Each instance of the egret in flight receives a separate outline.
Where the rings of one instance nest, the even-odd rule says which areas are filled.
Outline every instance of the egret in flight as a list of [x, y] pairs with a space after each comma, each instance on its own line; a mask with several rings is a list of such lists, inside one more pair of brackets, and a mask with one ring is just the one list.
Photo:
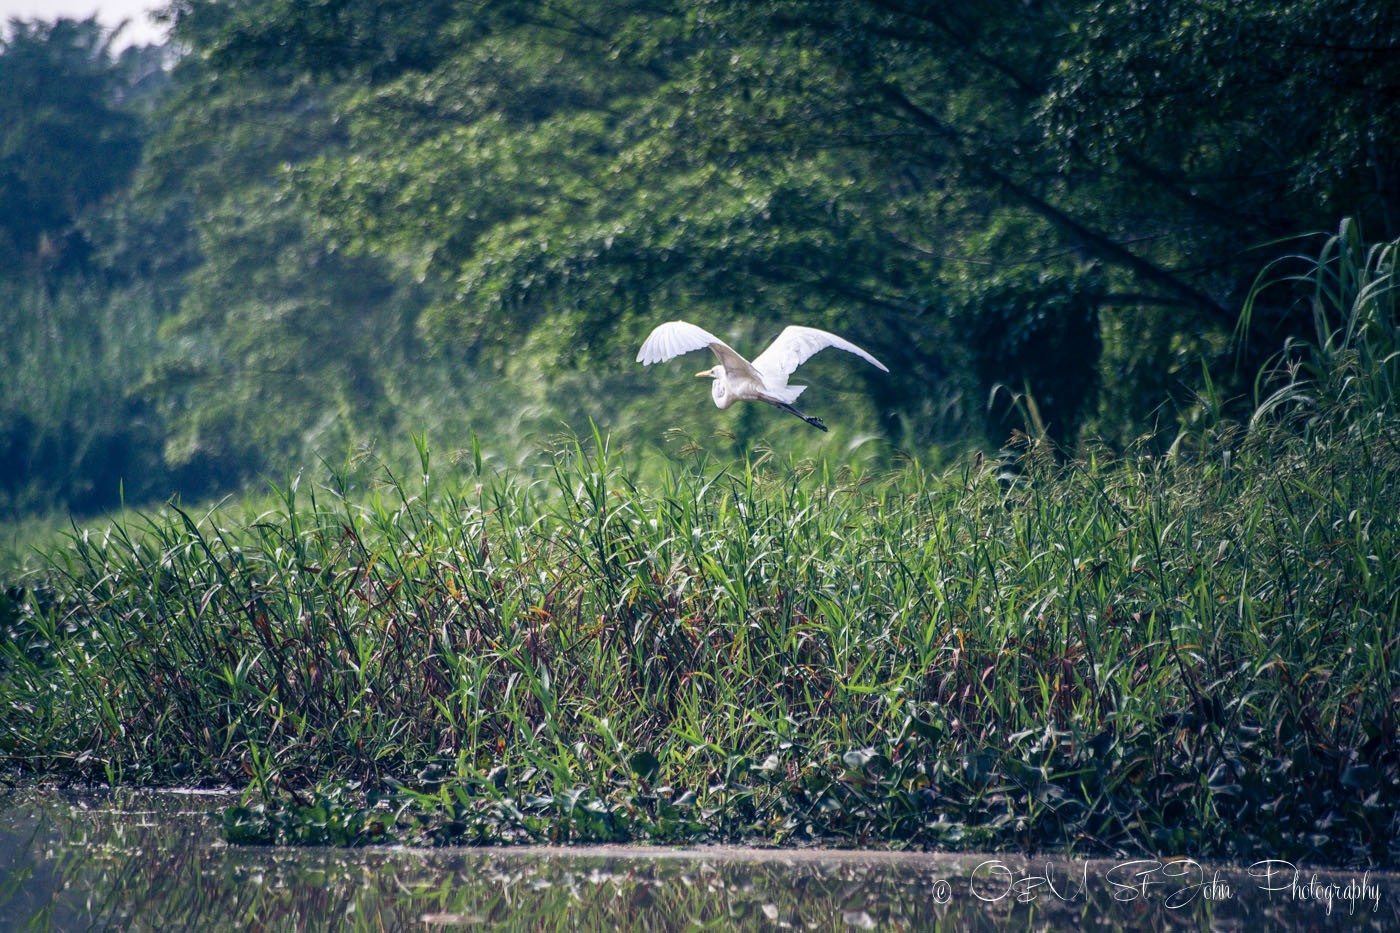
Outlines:
[[807, 386], [788, 386], [788, 377], [803, 363], [822, 349], [833, 347], [855, 354], [886, 373], [887, 367], [865, 350], [834, 334], [811, 327], [789, 326], [751, 363], [717, 337], [697, 326], [683, 321], [672, 321], [657, 326], [643, 343], [636, 359], [644, 365], [663, 362], [685, 353], [708, 348], [714, 352], [720, 364], [695, 375], [713, 380], [712, 397], [717, 407], [723, 410], [738, 401], [764, 401], [825, 432], [828, 428], [820, 418], [805, 415], [792, 405]]

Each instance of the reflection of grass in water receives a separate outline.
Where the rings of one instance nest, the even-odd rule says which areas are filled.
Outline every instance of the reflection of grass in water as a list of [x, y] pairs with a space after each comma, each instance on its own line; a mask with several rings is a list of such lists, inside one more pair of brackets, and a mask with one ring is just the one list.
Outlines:
[[[50, 794], [9, 794], [0, 808], [0, 840], [23, 839], [20, 851], [4, 844], [0, 872], [41, 861], [55, 870], [25, 886], [24, 899], [0, 901], [15, 924], [43, 915], [54, 928], [118, 927], [228, 929], [260, 924], [265, 928], [400, 929], [422, 924], [477, 923], [528, 929], [589, 929], [768, 928], [784, 922], [805, 930], [879, 927], [993, 929], [1034, 920], [1044, 928], [1077, 929], [1086, 916], [1112, 930], [1172, 920], [1197, 926], [1247, 923], [1268, 917], [1271, 928], [1311, 928], [1323, 914], [1324, 905], [1269, 902], [1241, 869], [1219, 869], [1235, 895], [1221, 904], [1196, 896], [1182, 907], [1167, 909], [1167, 898], [1215, 875], [1215, 866], [1153, 876], [1149, 894], [1128, 903], [1113, 900], [1147, 866], [1105, 862], [1088, 863], [1006, 858], [989, 867], [984, 856], [917, 858], [846, 853], [634, 850], [602, 852], [545, 850], [341, 850], [216, 846], [217, 831], [188, 801], [148, 795], [128, 796], [113, 808], [113, 801], [89, 799], [71, 802]], [[1376, 920], [1395, 918], [1400, 892], [1395, 876], [1372, 877], [1381, 898]], [[1031, 891], [1034, 903], [1017, 904], [1016, 893]], [[1036, 879], [1053, 877], [1057, 895]], [[1353, 880], [1323, 873], [1323, 882]]]

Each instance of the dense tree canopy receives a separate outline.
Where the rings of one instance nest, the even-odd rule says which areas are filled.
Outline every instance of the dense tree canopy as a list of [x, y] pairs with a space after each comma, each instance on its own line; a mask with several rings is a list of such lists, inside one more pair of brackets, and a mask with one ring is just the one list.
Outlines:
[[[860, 331], [904, 376], [872, 385], [883, 413], [921, 426], [917, 436], [938, 436], [928, 403], [954, 388], [978, 400], [996, 382], [1035, 393], [1062, 438], [1092, 414], [1096, 379], [1145, 369], [1193, 369], [1203, 336], [1228, 330], [1269, 242], [1357, 213], [1375, 236], [1395, 232], [1397, 112], [1383, 103], [1400, 79], [1400, 15], [1390, 3], [1133, 2], [925, 4], [893, 2], [460, 3], [413, 7], [359, 0], [344, 4], [244, 4], [205, 39], [215, 70], [232, 75], [278, 67], [338, 84], [349, 143], [293, 168], [286, 181], [339, 247], [393, 258], [409, 271], [447, 285], [425, 319], [436, 336], [481, 353], [531, 339], [571, 353], [575, 340], [601, 354], [677, 308], [718, 327], [761, 333], [794, 316]], [[1116, 324], [1139, 316], [1176, 335], [1182, 359], [1162, 361], [1163, 346], [1111, 345], [1111, 372], [1101, 372], [1100, 349]], [[200, 43], [202, 4], [186, 6], [191, 42]]]
[[138, 118], [120, 99], [132, 90], [131, 71], [112, 60], [108, 36], [96, 22], [63, 20], [50, 24], [15, 20], [0, 38], [0, 267], [62, 274], [82, 267], [91, 246], [77, 226], [87, 212], [128, 185], [141, 155], [141, 128]]
[[127, 394], [156, 352], [155, 327], [171, 305], [136, 264], [136, 215], [130, 211], [129, 193], [147, 138], [145, 118], [165, 89], [164, 52], [157, 48], [128, 48], [116, 54], [110, 34], [92, 19], [49, 23], [12, 21], [0, 32], [0, 335], [0, 515], [65, 507], [90, 511], [114, 502], [124, 483], [135, 498], [164, 495], [171, 478], [163, 471], [158, 449], [160, 431], [141, 400]]
[[[89, 224], [107, 255], [170, 287], [179, 305], [164, 326], [164, 362], [148, 367], [136, 393], [161, 413], [167, 464], [235, 479], [313, 449], [424, 426], [444, 427], [601, 424], [626, 436], [650, 420], [709, 432], [692, 399], [662, 401], [680, 379], [636, 372], [630, 356], [656, 322], [685, 316], [749, 348], [792, 320], [845, 332], [891, 364], [891, 377], [816, 362], [856, 434], [875, 431], [911, 449], [972, 436], [999, 444], [1026, 413], [1010, 402], [1031, 397], [1040, 423], [1065, 444], [1085, 429], [1119, 443], [1178, 417], [1206, 366], [1223, 387], [1308, 322], [1282, 291], [1256, 307], [1250, 345], [1227, 353], [1243, 297], [1264, 264], [1293, 248], [1286, 239], [1355, 217], [1371, 239], [1400, 235], [1400, 112], [1390, 103], [1400, 82], [1400, 9], [1387, 0], [990, 0], [956, 4], [885, 0], [556, 0], [437, 0], [409, 5], [380, 0], [176, 0], [167, 6], [180, 56], [160, 115], [143, 131], [119, 108], [85, 119], [78, 103], [60, 104], [46, 120], [76, 120], [113, 141], [101, 166], [70, 168], [61, 183], [20, 182], [44, 134], [22, 135], [24, 159], [8, 156], [3, 198], [44, 195], [54, 212], [1, 210], [9, 251], [34, 255], [43, 230], [69, 229], [65, 205], [107, 197], [127, 183], [144, 137], [146, 154], [128, 194]], [[32, 27], [8, 39], [0, 73], [39, 74], [18, 53], [48, 35]], [[93, 57], [106, 39], [90, 31], [69, 58]], [[744, 414], [722, 422], [749, 440], [761, 421]], [[67, 92], [104, 99], [87, 87], [78, 61]], [[763, 429], [796, 440], [798, 424]]]

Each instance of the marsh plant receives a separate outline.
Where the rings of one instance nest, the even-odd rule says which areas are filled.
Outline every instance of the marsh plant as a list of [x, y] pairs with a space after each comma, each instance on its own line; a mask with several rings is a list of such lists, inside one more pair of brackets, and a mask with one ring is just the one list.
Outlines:
[[1262, 368], [1255, 383], [1256, 405], [1251, 426], [1281, 409], [1311, 409], [1316, 416], [1305, 425], [1314, 431], [1335, 420], [1339, 405], [1351, 415], [1339, 423], [1349, 428], [1358, 412], [1362, 418], [1387, 416], [1392, 413], [1400, 383], [1400, 241], [1367, 244], [1356, 222], [1347, 219], [1336, 234], [1325, 238], [1316, 256], [1306, 253], [1286, 256], [1270, 264], [1259, 276], [1240, 320], [1240, 330], [1248, 329], [1253, 321], [1257, 298], [1274, 289], [1293, 288], [1311, 321], [1309, 339], [1290, 339], [1268, 367]]
[[1316, 346], [1292, 346], [1286, 385], [1264, 396], [1253, 418], [1198, 427], [1166, 456], [1084, 450], [1068, 458], [1029, 438], [1014, 471], [979, 456], [936, 469], [911, 461], [883, 470], [758, 454], [721, 462], [696, 451], [644, 470], [598, 432], [552, 451], [540, 473], [490, 471], [475, 444], [445, 466], [421, 436], [412, 477], [366, 460], [281, 484], [265, 510], [168, 508], [98, 530], [80, 530], [47, 557], [47, 571], [4, 597], [0, 741], [11, 772], [132, 783], [235, 783], [249, 792], [226, 816], [229, 839], [268, 842], [715, 840], [1123, 851], [1393, 863], [1400, 854], [1400, 434], [1394, 407], [1393, 338], [1395, 251], [1341, 255], [1340, 239], [1316, 262], [1321, 316], [1336, 311], [1321, 283], [1346, 260], [1370, 270], [1369, 300], [1348, 299], [1351, 316], [1321, 324]]

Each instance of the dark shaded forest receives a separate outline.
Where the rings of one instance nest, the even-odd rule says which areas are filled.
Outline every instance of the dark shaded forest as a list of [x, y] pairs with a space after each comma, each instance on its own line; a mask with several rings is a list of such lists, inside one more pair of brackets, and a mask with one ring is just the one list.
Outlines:
[[[1287, 259], [1239, 320], [1260, 271], [1350, 217], [1367, 242], [1400, 236], [1400, 8], [1387, 0], [1087, 0], [950, 3], [693, 0], [574, 2], [175, 0], [171, 46], [122, 49], [95, 21], [9, 22], [0, 54], [0, 518], [212, 495], [425, 431], [450, 449], [477, 435], [490, 458], [517, 463], [543, 437], [596, 424], [620, 445], [666, 449], [669, 428], [729, 453], [759, 444], [843, 452], [874, 437], [881, 452], [998, 447], [1016, 430], [1045, 435], [1068, 451], [1085, 442], [1163, 448], [1206, 409], [1254, 410], [1262, 396], [1254, 375], [1293, 338], [1317, 330], [1307, 292], [1289, 287]], [[811, 400], [835, 427], [829, 439], [767, 411], [715, 412], [684, 367], [643, 372], [632, 357], [652, 325], [683, 317], [754, 350], [790, 321], [834, 329], [875, 352], [893, 374], [815, 360]]]

